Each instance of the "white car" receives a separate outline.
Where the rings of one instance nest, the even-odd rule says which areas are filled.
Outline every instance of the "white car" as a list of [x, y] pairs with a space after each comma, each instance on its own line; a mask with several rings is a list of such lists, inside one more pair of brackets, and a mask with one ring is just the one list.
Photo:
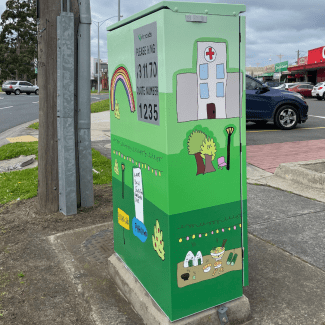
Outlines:
[[271, 87], [274, 89], [280, 89], [285, 90], [285, 84], [282, 84], [276, 87]]
[[325, 99], [325, 82], [320, 82], [315, 85], [311, 93], [312, 95], [312, 97], [316, 97], [319, 100]]
[[286, 90], [291, 87], [292, 87], [298, 83], [286, 83], [284, 84], [285, 86], [285, 90]]

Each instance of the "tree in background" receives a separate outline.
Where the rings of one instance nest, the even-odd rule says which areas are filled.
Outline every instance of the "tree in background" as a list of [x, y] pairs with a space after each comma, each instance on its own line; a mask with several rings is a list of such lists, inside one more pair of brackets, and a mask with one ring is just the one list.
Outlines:
[[34, 59], [37, 58], [37, 38], [36, 15], [36, 0], [8, 0], [6, 3], [6, 10], [2, 13], [1, 18], [0, 25], [3, 29], [0, 33], [0, 80], [12, 79], [21, 80], [19, 79], [28, 80], [35, 79], [36, 75], [34, 69]]
[[216, 171], [212, 163], [212, 162], [215, 158], [216, 154], [216, 146], [212, 138], [205, 138], [205, 139], [202, 145], [201, 146], [201, 157], [205, 159], [205, 169], [204, 173], [212, 172]]
[[187, 142], [187, 147], [189, 155], [194, 155], [196, 159], [197, 167], [197, 174], [195, 175], [204, 174], [205, 168], [204, 162], [202, 157], [201, 154], [201, 146], [206, 138], [206, 136], [203, 132], [194, 130], [190, 135]]

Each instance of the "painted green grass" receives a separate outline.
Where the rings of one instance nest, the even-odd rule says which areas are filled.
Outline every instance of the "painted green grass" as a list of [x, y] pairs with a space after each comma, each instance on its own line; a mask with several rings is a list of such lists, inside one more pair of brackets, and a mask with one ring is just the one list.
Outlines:
[[[92, 103], [91, 106], [91, 113], [96, 113], [105, 111], [110, 110], [110, 100], [108, 99], [106, 99], [104, 100]], [[39, 128], [39, 121], [28, 126], [30, 128], [32, 128], [38, 130]]]
[[[38, 167], [28, 169], [1, 173], [0, 174], [0, 204], [3, 204], [17, 200], [23, 200], [38, 196], [37, 195], [38, 181]], [[92, 159], [93, 169], [99, 172], [98, 174], [93, 171], [93, 184], [110, 184], [112, 180], [111, 160], [103, 156], [96, 150], [92, 148]], [[14, 158], [23, 155], [30, 155], [35, 154], [38, 160], [38, 141], [34, 142], [12, 143], [0, 147], [0, 160], [4, 160]]]

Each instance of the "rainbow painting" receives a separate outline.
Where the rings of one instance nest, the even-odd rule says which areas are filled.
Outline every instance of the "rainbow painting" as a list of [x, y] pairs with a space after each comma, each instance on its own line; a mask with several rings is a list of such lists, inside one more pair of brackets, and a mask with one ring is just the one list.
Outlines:
[[125, 89], [126, 93], [128, 97], [129, 104], [131, 111], [131, 112], [135, 112], [135, 105], [132, 88], [130, 79], [127, 70], [123, 67], [118, 67], [115, 71], [112, 77], [111, 82], [111, 97], [110, 95], [111, 110], [114, 111], [115, 109], [115, 94], [116, 86], [118, 81], [121, 81]]

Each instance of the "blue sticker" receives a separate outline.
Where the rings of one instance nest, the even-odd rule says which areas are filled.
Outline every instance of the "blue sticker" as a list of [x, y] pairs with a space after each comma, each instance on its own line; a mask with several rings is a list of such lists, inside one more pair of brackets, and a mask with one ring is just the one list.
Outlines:
[[133, 234], [140, 239], [140, 241], [144, 243], [147, 239], [148, 236], [146, 227], [145, 226], [140, 220], [135, 217], [134, 217], [132, 221], [132, 224]]

